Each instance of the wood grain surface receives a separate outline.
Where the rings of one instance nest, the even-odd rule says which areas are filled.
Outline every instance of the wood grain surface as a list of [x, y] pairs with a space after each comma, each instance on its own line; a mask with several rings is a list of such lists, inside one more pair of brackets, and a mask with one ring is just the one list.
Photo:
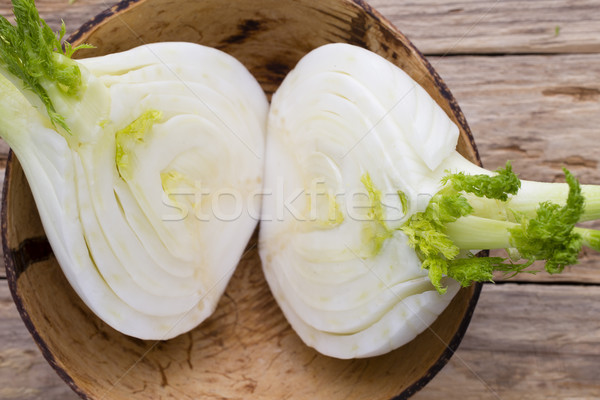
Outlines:
[[[560, 180], [562, 166], [568, 166], [583, 182], [600, 184], [598, 157], [600, 130], [600, 2], [592, 0], [531, 0], [524, 2], [497, 0], [438, 0], [434, 1], [374, 0], [369, 2], [404, 33], [424, 52], [455, 95], [469, 122], [485, 167], [496, 168], [510, 158], [522, 178], [553, 181]], [[545, 274], [527, 275], [495, 285], [485, 285], [470, 327], [459, 349], [449, 363], [414, 399], [600, 399], [600, 256], [585, 253], [579, 265], [568, 268], [563, 275], [549, 277]], [[4, 281], [0, 281], [0, 399], [77, 399], [76, 395], [60, 380], [42, 357], [18, 315]], [[63, 18], [71, 32], [88, 19], [114, 3], [103, 0], [78, 0], [70, 6], [66, 0], [37, 0], [41, 14], [55, 28]], [[0, 14], [10, 16], [9, 0], [1, 0]], [[0, 146], [0, 168], [6, 163], [7, 146]]]

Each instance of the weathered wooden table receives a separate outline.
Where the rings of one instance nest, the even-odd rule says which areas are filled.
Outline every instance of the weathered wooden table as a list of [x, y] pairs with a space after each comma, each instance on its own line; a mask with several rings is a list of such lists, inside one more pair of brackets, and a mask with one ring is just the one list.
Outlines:
[[[417, 0], [371, 0], [371, 4], [403, 31], [429, 59], [457, 98], [472, 128], [484, 165], [492, 170], [510, 159], [522, 178], [550, 181], [561, 180], [561, 167], [566, 166], [584, 182], [600, 184], [600, 29], [600, 0], [594, 0]], [[470, 327], [459, 349], [449, 363], [415, 399], [600, 399], [600, 255], [585, 252], [579, 265], [568, 268], [561, 276], [529, 275], [485, 285]], [[26, 399], [63, 400], [77, 398], [46, 363], [20, 319], [10, 296], [2, 266], [0, 270], [0, 399]], [[64, 18], [69, 32], [115, 2], [110, 0], [78, 0], [70, 5], [67, 0], [37, 0], [42, 17], [55, 29]], [[11, 16], [9, 0], [1, 0], [0, 15]], [[8, 148], [0, 145], [0, 167], [4, 169]]]

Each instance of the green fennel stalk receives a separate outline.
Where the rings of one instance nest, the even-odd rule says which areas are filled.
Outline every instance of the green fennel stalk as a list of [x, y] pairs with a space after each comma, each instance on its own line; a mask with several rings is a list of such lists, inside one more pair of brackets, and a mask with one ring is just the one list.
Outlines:
[[[533, 215], [531, 211], [531, 201], [511, 202], [512, 198], [518, 198], [522, 183], [512, 171], [511, 164], [507, 163], [506, 167], [493, 176], [483, 174], [471, 175], [460, 172], [447, 175], [442, 181], [443, 189], [433, 196], [425, 211], [413, 214], [399, 229], [408, 236], [409, 243], [416, 251], [433, 284], [440, 293], [446, 292], [440, 280], [446, 275], [456, 280], [463, 286], [468, 286], [473, 282], [492, 281], [494, 270], [514, 274], [519, 273], [538, 260], [545, 260], [545, 270], [552, 274], [562, 272], [565, 266], [575, 264], [582, 246], [586, 246], [600, 252], [600, 231], [575, 227], [576, 223], [596, 215], [598, 207], [585, 207], [586, 199], [579, 183], [571, 173], [564, 169], [568, 191], [564, 206], [550, 201], [539, 202]], [[465, 250], [494, 249], [497, 248], [512, 248], [510, 260], [499, 257], [458, 257]], [[564, 195], [564, 187], [558, 183], [556, 199]], [[515, 254], [524, 261], [517, 264]], [[595, 192], [594, 188], [587, 186], [587, 192]], [[527, 205], [522, 211], [519, 204]], [[475, 197], [478, 201], [469, 201]]]

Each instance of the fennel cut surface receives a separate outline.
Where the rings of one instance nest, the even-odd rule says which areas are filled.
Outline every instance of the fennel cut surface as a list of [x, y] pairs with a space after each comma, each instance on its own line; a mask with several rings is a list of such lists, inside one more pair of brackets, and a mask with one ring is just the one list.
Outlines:
[[304, 342], [326, 355], [341, 358], [370, 357], [388, 352], [411, 340], [433, 322], [449, 303], [460, 287], [455, 281], [446, 280], [447, 291], [443, 296], [437, 293], [415, 252], [409, 245], [405, 234], [397, 229], [410, 215], [424, 208], [431, 196], [440, 189], [439, 181], [447, 164], [440, 161], [450, 159], [459, 163], [466, 162], [454, 151], [459, 130], [427, 93], [402, 71], [373, 53], [351, 45], [333, 44], [323, 46], [306, 55], [286, 78], [274, 96], [269, 113], [266, 156], [265, 189], [282, 188], [282, 199], [290, 199], [289, 206], [279, 212], [276, 199], [266, 198], [263, 204], [259, 247], [265, 275], [273, 293], [288, 320]]
[[[232, 57], [215, 49], [188, 43], [157, 43], [106, 56], [73, 61], [60, 54], [54, 55], [61, 63], [71, 63], [81, 70], [81, 88], [74, 96], [64, 92], [56, 82], [43, 82], [56, 112], [64, 117], [64, 126], [49, 117], [43, 103], [13, 74], [2, 68], [0, 78], [0, 133], [18, 157], [32, 190], [49, 242], [60, 265], [72, 287], [94, 313], [118, 331], [142, 339], [168, 339], [190, 330], [212, 314], [257, 223], [257, 218], [245, 209], [236, 216], [229, 197], [218, 195], [234, 193], [245, 201], [262, 188], [263, 146], [268, 103], [260, 86], [243, 65]], [[258, 197], [247, 209], [259, 210]]]

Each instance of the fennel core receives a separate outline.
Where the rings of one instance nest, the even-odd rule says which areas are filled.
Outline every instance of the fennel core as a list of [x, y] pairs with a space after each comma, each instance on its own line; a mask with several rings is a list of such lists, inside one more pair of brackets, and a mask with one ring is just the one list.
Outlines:
[[132, 174], [132, 169], [135, 162], [135, 145], [143, 142], [145, 136], [151, 129], [154, 124], [162, 119], [163, 115], [160, 111], [154, 110], [148, 110], [123, 129], [118, 130], [115, 135], [116, 150], [115, 161], [119, 175], [126, 181], [130, 181]]
[[[422, 263], [422, 267], [428, 270], [430, 280], [441, 295], [446, 291], [441, 282], [443, 276], [449, 276], [464, 286], [468, 286], [473, 282], [493, 281], [493, 271], [500, 271], [514, 275], [524, 270], [538, 260], [545, 260], [545, 270], [551, 274], [562, 272], [565, 266], [575, 264], [583, 245], [600, 252], [600, 231], [575, 227], [576, 223], [597, 218], [600, 207], [594, 203], [586, 207], [581, 185], [568, 170], [564, 169], [568, 191], [565, 196], [565, 184], [543, 184], [535, 182], [521, 182], [507, 162], [505, 168], [497, 170], [497, 174], [492, 176], [483, 174], [469, 175], [462, 172], [450, 173], [441, 180], [443, 188], [433, 196], [425, 210], [414, 214], [398, 229], [407, 235], [410, 246], [414, 248]], [[499, 249], [506, 248], [511, 257], [476, 257], [470, 251], [484, 249]], [[549, 190], [555, 192], [551, 198], [566, 200], [564, 205], [542, 200]], [[586, 185], [583, 192], [597, 196], [599, 188]], [[367, 185], [371, 180], [363, 176], [363, 183], [370, 192], [375, 189]], [[543, 191], [537, 190], [539, 185], [543, 185]], [[532, 203], [538, 207], [532, 212]]]

